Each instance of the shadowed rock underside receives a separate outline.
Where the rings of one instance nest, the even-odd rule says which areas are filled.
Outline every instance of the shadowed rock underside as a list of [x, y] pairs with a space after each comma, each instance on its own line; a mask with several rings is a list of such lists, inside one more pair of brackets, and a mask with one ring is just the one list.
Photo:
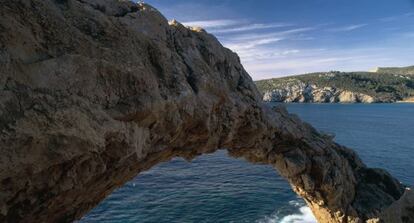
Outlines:
[[[404, 187], [384, 170], [367, 168], [353, 151], [337, 144], [282, 108], [271, 109], [262, 104], [260, 95], [250, 77], [243, 68], [237, 55], [224, 47], [211, 35], [199, 28], [188, 28], [175, 21], [170, 23], [155, 9], [145, 4], [137, 4], [127, 1], [102, 0], [1, 0], [0, 17], [0, 222], [70, 222], [80, 218], [113, 191], [142, 171], [177, 156], [191, 159], [198, 155], [212, 152], [225, 147], [233, 157], [242, 157], [252, 162], [271, 164], [290, 182], [294, 191], [304, 198], [320, 222], [359, 222], [378, 219], [392, 219], [396, 222], [409, 222], [411, 217], [405, 206], [413, 204], [408, 196], [397, 202], [404, 192]], [[391, 204], [396, 207], [394, 212], [385, 211]]]

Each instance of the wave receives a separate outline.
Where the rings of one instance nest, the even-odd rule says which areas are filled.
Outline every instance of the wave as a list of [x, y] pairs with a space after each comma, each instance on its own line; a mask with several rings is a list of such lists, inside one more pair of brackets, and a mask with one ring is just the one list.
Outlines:
[[310, 208], [308, 207], [302, 207], [299, 209], [300, 213], [298, 214], [294, 214], [283, 217], [279, 222], [280, 223], [317, 223], [317, 221], [314, 216]]
[[257, 221], [257, 223], [317, 223], [317, 221], [310, 209], [309, 207], [304, 206], [299, 208], [299, 213], [295, 214], [293, 214], [281, 217], [278, 215], [281, 215], [277, 212], [271, 216], [270, 217], [266, 217], [262, 220]]

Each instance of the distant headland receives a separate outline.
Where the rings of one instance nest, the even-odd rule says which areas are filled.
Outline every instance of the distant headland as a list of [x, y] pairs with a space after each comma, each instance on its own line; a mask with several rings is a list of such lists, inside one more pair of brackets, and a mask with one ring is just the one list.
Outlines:
[[369, 72], [342, 72], [336, 71], [312, 73], [257, 81], [255, 82], [259, 90], [262, 94], [264, 101], [271, 102], [302, 103], [383, 103], [406, 102], [414, 102], [414, 66], [408, 67], [392, 67], [376, 68]]

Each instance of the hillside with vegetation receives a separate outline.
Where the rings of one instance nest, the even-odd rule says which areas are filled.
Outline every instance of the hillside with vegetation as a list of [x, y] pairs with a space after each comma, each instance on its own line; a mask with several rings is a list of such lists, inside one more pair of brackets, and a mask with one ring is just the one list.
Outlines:
[[315, 73], [256, 81], [256, 85], [262, 94], [265, 101], [282, 102], [305, 102], [328, 103], [373, 103], [407, 101], [412, 101], [414, 94], [414, 66], [403, 68], [378, 68], [376, 72], [340, 72], [336, 71], [328, 72]]
[[375, 72], [380, 73], [386, 73], [402, 75], [409, 75], [414, 76], [414, 66], [411, 66], [407, 67], [381, 67], [376, 69]]

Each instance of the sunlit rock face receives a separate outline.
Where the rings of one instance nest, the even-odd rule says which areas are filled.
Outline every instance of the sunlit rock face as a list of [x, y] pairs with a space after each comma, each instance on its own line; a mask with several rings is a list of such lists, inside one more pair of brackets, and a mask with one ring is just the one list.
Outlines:
[[[0, 197], [0, 222], [70, 222], [80, 218], [109, 194], [142, 171], [178, 155], [190, 159], [201, 154], [215, 151], [219, 148], [227, 148], [232, 156], [245, 158], [250, 161], [273, 165], [291, 184], [294, 191], [304, 198], [320, 222], [360, 222], [370, 219], [382, 218], [381, 213], [401, 197], [404, 191], [403, 186], [385, 171], [367, 168], [353, 151], [337, 144], [328, 137], [320, 134], [310, 126], [281, 108], [271, 109], [262, 104], [261, 97], [250, 77], [243, 68], [237, 55], [224, 47], [211, 35], [200, 29], [187, 28], [176, 22], [169, 23], [157, 10], [146, 4], [137, 4], [127, 1], [101, 0], [2, 0], [0, 10]], [[403, 200], [400, 204], [411, 204]]]
[[274, 87], [274, 89], [263, 92], [263, 101], [270, 102], [279, 102], [290, 103], [294, 102], [299, 103], [372, 103], [379, 102], [380, 100], [372, 96], [363, 93], [346, 90], [341, 89], [333, 87], [320, 87], [316, 85], [312, 84], [307, 84], [298, 80], [284, 83]]

